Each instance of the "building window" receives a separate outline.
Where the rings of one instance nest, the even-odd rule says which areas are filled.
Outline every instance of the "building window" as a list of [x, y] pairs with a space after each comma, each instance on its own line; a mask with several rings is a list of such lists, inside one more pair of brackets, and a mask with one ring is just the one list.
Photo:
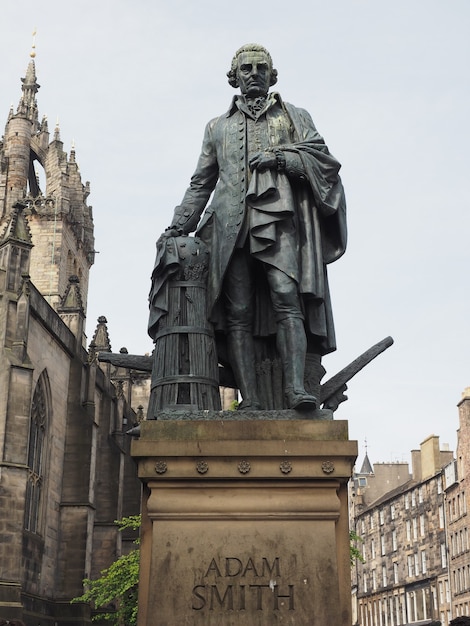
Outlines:
[[418, 489], [418, 501], [420, 504], [423, 503], [423, 488], [420, 486]]
[[380, 509], [379, 512], [379, 521], [380, 525], [383, 525], [384, 523], [384, 513], [383, 509]]
[[358, 480], [358, 486], [363, 487], [367, 486], [367, 479], [364, 477], [359, 477]]
[[424, 514], [421, 514], [419, 519], [420, 523], [420, 536], [425, 536], [425, 518]]
[[446, 548], [444, 543], [441, 543], [440, 545], [441, 561], [441, 567], [445, 569], [447, 566]]
[[387, 574], [386, 567], [384, 564], [382, 567], [382, 586], [385, 587], [387, 586]]
[[413, 535], [413, 539], [416, 540], [418, 536], [418, 521], [416, 517], [415, 516], [412, 520]]
[[394, 505], [393, 502], [390, 506], [390, 514], [391, 520], [394, 520], [396, 515], [395, 503]]
[[404, 496], [404, 503], [405, 509], [409, 509], [409, 493], [406, 493]]
[[376, 574], [376, 570], [374, 568], [372, 571], [372, 586], [373, 590], [376, 590], [377, 586]]
[[416, 492], [414, 489], [411, 493], [411, 506], [414, 507], [416, 506]]
[[[390, 626], [395, 626], [395, 619], [396, 619], [394, 615], [394, 600], [393, 596], [389, 596], [388, 599], [388, 610], [387, 608], [388, 613], [386, 613], [385, 618], [385, 624], [390, 624]], [[389, 623], [387, 619], [388, 615], [390, 616], [390, 621]]]
[[374, 559], [376, 555], [375, 548], [375, 542], [373, 538], [371, 541], [371, 558]]
[[393, 529], [392, 532], [392, 550], [395, 551], [397, 550], [397, 534], [395, 529]]
[[412, 621], [416, 621], [416, 602], [415, 593], [411, 592], [407, 594], [407, 606], [409, 621], [414, 622]]
[[406, 538], [408, 542], [411, 541], [411, 522], [410, 520], [406, 520]]
[[44, 478], [43, 473], [45, 457], [45, 441], [48, 419], [49, 405], [49, 387], [47, 375], [44, 371], [38, 381], [33, 396], [31, 411], [28, 450], [28, 479], [26, 489], [24, 524], [25, 529], [36, 534], [40, 532], [40, 515], [43, 485]]
[[414, 556], [414, 570], [415, 576], [418, 576], [419, 574], [419, 557], [418, 553], [416, 553], [412, 556]]
[[385, 539], [385, 535], [382, 534], [380, 537], [381, 550], [381, 554], [383, 557], [386, 553]]
[[400, 619], [400, 598], [397, 596], [394, 597], [395, 611], [394, 609], [395, 617], [395, 624], [401, 624]]
[[394, 583], [397, 584], [399, 583], [399, 567], [397, 562], [394, 562], [393, 565], [393, 569]]
[[442, 476], [439, 476], [437, 480], [437, 493], [440, 494], [442, 493]]
[[367, 577], [366, 573], [363, 573], [363, 589], [364, 593], [367, 593], [368, 589], [367, 584]]
[[439, 505], [439, 528], [442, 529], [444, 528], [444, 507], [441, 503], [441, 505]]
[[431, 585], [431, 592], [432, 604], [434, 611], [437, 611], [438, 607], [438, 600], [436, 587], [433, 585]]
[[408, 575], [409, 577], [413, 577], [413, 557], [412, 555], [408, 555], [407, 560], [408, 571]]
[[427, 570], [426, 558], [426, 554], [425, 550], [422, 550], [421, 553], [421, 570], [423, 574], [425, 574]]

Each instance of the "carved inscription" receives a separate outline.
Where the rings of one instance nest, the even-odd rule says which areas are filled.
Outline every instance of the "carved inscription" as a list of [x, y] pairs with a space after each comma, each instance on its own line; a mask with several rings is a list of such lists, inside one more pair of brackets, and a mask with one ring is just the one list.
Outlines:
[[242, 559], [236, 557], [212, 558], [204, 573], [202, 582], [192, 588], [192, 609], [196, 611], [207, 610], [213, 611], [217, 610], [234, 611], [295, 610], [294, 595], [294, 585], [281, 583], [281, 566], [279, 557], [254, 559], [255, 558]]

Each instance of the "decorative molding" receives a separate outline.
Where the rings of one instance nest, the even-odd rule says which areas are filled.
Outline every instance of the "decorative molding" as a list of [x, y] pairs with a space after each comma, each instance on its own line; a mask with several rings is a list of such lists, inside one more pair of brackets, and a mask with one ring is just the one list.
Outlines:
[[196, 463], [196, 468], [198, 472], [198, 473], [203, 474], [207, 473], [209, 468], [209, 464], [204, 460], [201, 460]]
[[326, 474], [330, 474], [334, 472], [335, 468], [334, 464], [332, 461], [328, 460], [329, 461], [323, 461], [321, 467], [322, 467], [322, 471]]
[[160, 460], [156, 462], [155, 467], [155, 472], [158, 474], [163, 474], [167, 472], [168, 466], [166, 462], [162, 460]]
[[279, 469], [280, 467], [280, 471], [284, 474], [289, 474], [292, 470], [292, 464], [291, 462], [287, 460], [283, 460], [280, 464]]
[[246, 474], [250, 472], [251, 468], [251, 467], [250, 463], [246, 460], [243, 460], [238, 463], [238, 469], [241, 474]]

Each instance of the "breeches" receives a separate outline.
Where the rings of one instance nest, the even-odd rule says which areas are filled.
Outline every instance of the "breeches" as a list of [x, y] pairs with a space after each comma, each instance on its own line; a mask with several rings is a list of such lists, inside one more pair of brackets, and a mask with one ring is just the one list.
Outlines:
[[254, 260], [246, 248], [235, 249], [224, 280], [223, 289], [227, 330], [239, 330], [252, 331], [254, 312], [254, 296], [256, 288], [253, 269], [254, 263], [262, 266], [269, 288], [275, 320], [279, 322], [287, 318], [303, 318], [297, 284], [295, 280], [274, 266]]

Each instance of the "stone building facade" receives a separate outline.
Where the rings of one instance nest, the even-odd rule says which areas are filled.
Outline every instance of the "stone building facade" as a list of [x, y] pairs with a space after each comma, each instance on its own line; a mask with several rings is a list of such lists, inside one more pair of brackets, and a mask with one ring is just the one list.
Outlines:
[[451, 591], [449, 575], [445, 516], [446, 498], [443, 468], [452, 462], [453, 454], [448, 450], [440, 450], [439, 437], [431, 436], [421, 444], [420, 449], [412, 452], [412, 475], [408, 473], [407, 463], [374, 464], [374, 468], [367, 462], [354, 477], [351, 486], [351, 511], [352, 527], [359, 537], [364, 563], [358, 561], [353, 569], [353, 595], [356, 623], [362, 626], [395, 626], [413, 624], [431, 624], [434, 620], [448, 626], [451, 616]]
[[[131, 545], [133, 537], [119, 533], [113, 520], [140, 512], [140, 488], [135, 465], [129, 454], [130, 437], [124, 433], [144, 416], [149, 386], [148, 375], [98, 362], [98, 352], [111, 351], [106, 319], [100, 318], [88, 350], [84, 332], [87, 304], [89, 272], [94, 260], [94, 239], [92, 209], [87, 203], [89, 183], [83, 185], [73, 149], [69, 156], [64, 152], [58, 127], [50, 138], [46, 119], [38, 120], [36, 65], [32, 58], [22, 83], [22, 94], [16, 111], [10, 110], [0, 148], [0, 618], [21, 619], [29, 626], [81, 625], [90, 623], [90, 607], [69, 601], [82, 593], [82, 578], [95, 577]], [[41, 189], [36, 167], [41, 169], [46, 188]]]
[[449, 577], [453, 608], [453, 616], [470, 615], [470, 545], [468, 513], [470, 509], [469, 495], [470, 490], [470, 437], [470, 387], [463, 392], [459, 407], [459, 426], [457, 437], [456, 459], [444, 469], [446, 489], [446, 520], [448, 539], [449, 565]]

